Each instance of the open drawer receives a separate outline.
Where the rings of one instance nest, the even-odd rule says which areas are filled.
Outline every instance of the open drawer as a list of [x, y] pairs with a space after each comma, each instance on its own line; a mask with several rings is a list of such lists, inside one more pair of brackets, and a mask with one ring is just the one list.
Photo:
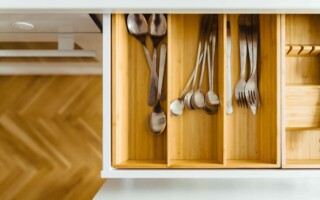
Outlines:
[[[215, 88], [221, 100], [219, 111], [216, 115], [208, 115], [200, 110], [190, 111], [186, 110], [182, 116], [177, 117], [170, 114], [169, 104], [180, 95], [192, 71], [196, 61], [198, 40], [200, 28], [201, 15], [195, 15], [171, 14], [167, 15], [168, 25], [168, 33], [165, 41], [168, 46], [165, 85], [165, 91], [167, 99], [162, 105], [167, 115], [167, 127], [165, 132], [158, 136], [150, 133], [147, 128], [147, 116], [153, 109], [147, 105], [148, 94], [149, 72], [147, 61], [144, 56], [142, 45], [127, 32], [125, 15], [117, 14], [112, 16], [112, 145], [112, 167], [117, 168], [217, 168], [280, 168], [279, 129], [279, 85], [280, 33], [280, 15], [260, 15], [260, 57], [259, 62], [261, 66], [260, 91], [263, 101], [257, 115], [253, 116], [249, 110], [237, 107], [233, 101], [234, 113], [228, 117], [225, 111], [226, 107], [226, 54], [227, 20], [230, 20], [232, 44], [231, 57], [232, 72], [231, 76], [233, 89], [239, 76], [238, 15], [219, 15], [218, 20], [218, 40], [215, 63]], [[147, 45], [151, 48], [150, 41], [147, 39]], [[202, 89], [207, 90], [205, 83]], [[204, 83], [208, 78], [204, 76]]]

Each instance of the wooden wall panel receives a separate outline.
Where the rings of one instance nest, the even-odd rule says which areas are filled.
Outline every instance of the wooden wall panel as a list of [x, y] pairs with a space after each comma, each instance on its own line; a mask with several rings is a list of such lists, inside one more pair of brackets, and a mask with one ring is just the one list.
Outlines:
[[98, 76], [19, 76], [15, 77], [0, 77], [0, 199], [92, 199], [104, 181], [100, 177], [102, 161], [101, 149], [102, 127], [102, 78]]

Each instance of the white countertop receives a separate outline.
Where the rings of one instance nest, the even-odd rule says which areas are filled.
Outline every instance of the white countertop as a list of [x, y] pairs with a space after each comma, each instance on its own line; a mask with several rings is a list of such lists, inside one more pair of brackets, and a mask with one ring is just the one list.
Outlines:
[[304, 178], [294, 179], [290, 178], [286, 179], [281, 179], [108, 179], [97, 194], [94, 199], [99, 200], [111, 199], [114, 200], [165, 200], [195, 200], [206, 199], [229, 200], [316, 200], [320, 199], [319, 188], [320, 190], [320, 178]]
[[239, 1], [229, 0], [197, 0], [193, 1], [177, 0], [137, 0], [133, 1], [123, 0], [56, 0], [52, 1], [48, 0], [30, 0], [26, 1], [18, 0], [0, 0], [0, 12], [50, 12], [93, 12], [97, 13], [108, 12], [156, 12], [154, 11], [163, 12], [177, 12], [181, 13], [188, 12], [204, 12], [227, 13], [253, 12], [266, 13], [320, 13], [320, 0], [243, 0]]

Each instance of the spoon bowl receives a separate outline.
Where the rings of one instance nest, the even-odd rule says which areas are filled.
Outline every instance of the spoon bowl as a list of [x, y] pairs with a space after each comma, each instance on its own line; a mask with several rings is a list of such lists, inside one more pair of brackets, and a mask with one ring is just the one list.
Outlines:
[[145, 18], [142, 14], [129, 14], [127, 17], [127, 26], [130, 34], [131, 34], [135, 37], [143, 44], [145, 44], [145, 42], [148, 32], [148, 24]]
[[205, 104], [205, 98], [203, 93], [199, 88], [192, 96], [191, 100], [191, 104], [193, 108], [200, 109], [204, 108]]
[[218, 111], [218, 107], [214, 106], [216, 107], [208, 107], [206, 104], [204, 108], [203, 108], [205, 112], [209, 115], [213, 115], [217, 113]]
[[190, 110], [194, 110], [194, 109], [191, 104], [191, 100], [194, 92], [193, 90], [190, 90], [186, 95], [184, 98], [184, 104], [186, 108]]
[[209, 90], [206, 95], [205, 99], [205, 103], [208, 105], [216, 106], [220, 104], [219, 98], [217, 94], [213, 93], [215, 92], [211, 90]]
[[154, 48], [156, 48], [166, 34], [167, 32], [167, 21], [164, 15], [162, 14], [152, 14], [149, 19], [148, 21], [149, 27], [149, 33], [153, 42]]
[[173, 114], [175, 116], [181, 116], [183, 114], [184, 108], [184, 103], [182, 98], [178, 98], [180, 99], [175, 99], [175, 100], [171, 102], [170, 107], [171, 114]]
[[159, 100], [153, 110], [154, 111], [150, 113], [148, 117], [148, 129], [154, 134], [158, 135], [162, 133], [165, 130], [166, 126], [166, 116], [162, 109], [161, 108]]

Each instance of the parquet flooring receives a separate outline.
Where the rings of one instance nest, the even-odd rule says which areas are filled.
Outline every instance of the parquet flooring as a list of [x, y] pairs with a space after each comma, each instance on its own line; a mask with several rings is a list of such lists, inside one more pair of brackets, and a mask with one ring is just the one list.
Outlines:
[[102, 164], [102, 142], [102, 77], [98, 76], [2, 76], [0, 80], [0, 200], [19, 199], [28, 199], [32, 200], [43, 199], [92, 199], [105, 180], [99, 178]]

